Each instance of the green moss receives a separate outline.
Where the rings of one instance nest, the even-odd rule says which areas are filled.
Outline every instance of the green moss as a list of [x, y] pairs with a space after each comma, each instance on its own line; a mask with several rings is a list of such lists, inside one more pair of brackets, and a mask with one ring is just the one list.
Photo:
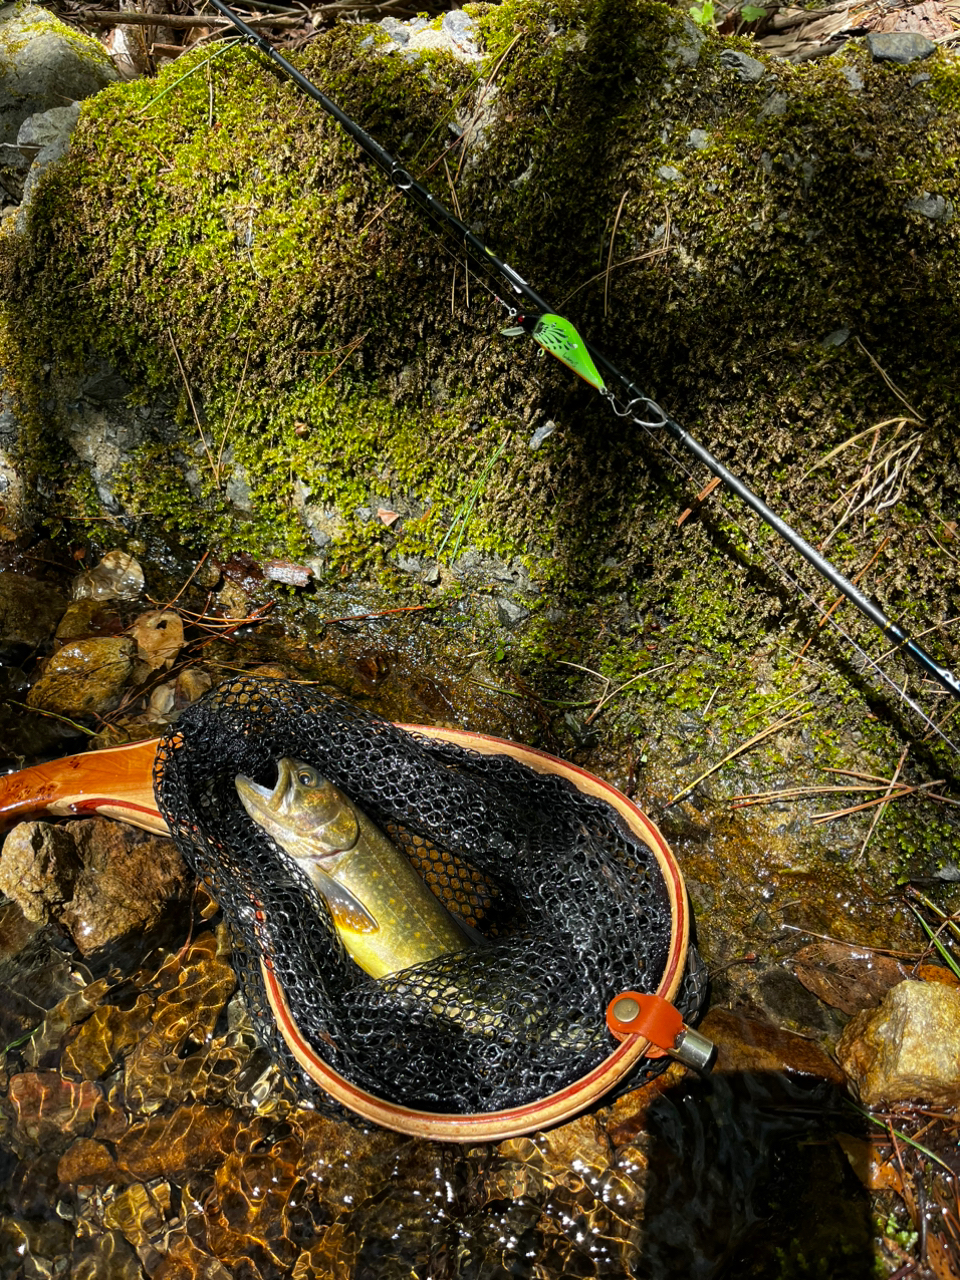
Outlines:
[[[548, 701], [590, 703], [602, 685], [559, 660], [587, 665], [613, 686], [633, 680], [598, 721], [619, 742], [653, 737], [716, 754], [742, 742], [744, 717], [759, 730], [797, 689], [814, 702], [803, 746], [768, 747], [772, 769], [804, 757], [837, 764], [859, 750], [875, 769], [891, 768], [909, 723], [877, 694], [841, 641], [817, 627], [814, 606], [763, 559], [785, 553], [737, 504], [714, 497], [679, 524], [707, 476], [662, 453], [659, 439], [625, 427], [576, 377], [529, 342], [503, 338], [502, 284], [473, 264], [468, 292], [459, 250], [396, 197], [333, 121], [239, 47], [210, 62], [188, 54], [154, 81], [113, 87], [86, 103], [70, 156], [41, 182], [27, 238], [0, 244], [7, 359], [38, 470], [63, 466], [70, 395], [45, 381], [43, 361], [66, 383], [103, 356], [126, 375], [140, 401], [176, 401], [176, 426], [145, 442], [113, 484], [142, 534], [168, 529], [189, 544], [309, 558], [303, 511], [328, 521], [334, 540], [326, 559], [331, 582], [354, 578], [399, 590], [398, 557], [450, 560], [469, 547], [524, 564], [542, 589], [522, 636], [489, 644]], [[708, 37], [694, 66], [678, 58], [679, 15], [647, 0], [513, 0], [473, 9], [496, 81], [495, 114], [463, 166], [455, 149], [445, 156], [463, 219], [814, 543], [831, 532], [868, 452], [832, 452], [847, 439], [916, 406], [924, 440], [896, 503], [849, 522], [829, 547], [840, 568], [858, 573], [885, 543], [864, 582], [918, 631], [952, 612], [953, 564], [928, 535], [951, 517], [960, 494], [955, 296], [960, 282], [957, 229], [905, 210], [905, 200], [928, 189], [958, 205], [956, 72], [942, 54], [929, 61], [926, 86], [855, 51], [803, 66], [771, 61], [762, 83], [745, 85], [719, 62], [723, 48], [752, 46]], [[482, 76], [444, 54], [413, 62], [364, 45], [371, 28], [341, 26], [299, 56], [302, 69], [442, 198], [452, 200], [440, 153], [480, 104]], [[90, 516], [90, 494], [66, 485], [60, 518]], [[391, 527], [357, 512], [395, 504], [403, 518]], [[833, 597], [801, 568], [801, 588], [827, 608]], [[929, 643], [956, 668], [955, 638], [947, 630]], [[873, 652], [870, 630], [844, 610], [843, 625]], [[534, 453], [529, 436], [549, 417], [558, 430]], [[201, 439], [172, 350], [175, 342], [200, 420]], [[855, 95], [841, 71], [854, 64], [866, 85]], [[239, 510], [227, 498], [244, 480], [251, 496]], [[820, 344], [842, 326], [852, 334], [841, 348]], [[690, 128], [707, 131], [704, 150], [690, 146]], [[510, 590], [481, 580], [472, 590]]]

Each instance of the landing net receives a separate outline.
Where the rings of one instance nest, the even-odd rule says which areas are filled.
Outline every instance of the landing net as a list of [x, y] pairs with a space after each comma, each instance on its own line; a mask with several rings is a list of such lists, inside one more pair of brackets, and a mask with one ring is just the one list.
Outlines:
[[[263, 986], [260, 957], [269, 958], [296, 1023], [319, 1057], [348, 1081], [387, 1101], [431, 1111], [471, 1114], [515, 1107], [544, 1097], [586, 1075], [617, 1047], [603, 1018], [608, 1002], [622, 990], [655, 991], [667, 961], [672, 926], [668, 895], [656, 856], [607, 803], [581, 793], [562, 777], [538, 773], [507, 755], [490, 756], [404, 731], [344, 700], [286, 681], [241, 678], [221, 686], [187, 710], [159, 748], [155, 778], [158, 805], [181, 851], [209, 888], [229, 924], [243, 996], [272, 1055], [316, 1105], [331, 1109], [294, 1060], [273, 1022]], [[310, 763], [344, 792], [406, 855], [444, 905], [484, 935], [488, 941], [375, 981], [348, 957], [324, 900], [297, 865], [246, 815], [233, 783], [240, 772], [272, 788], [278, 759], [286, 755]], [[690, 975], [679, 1003], [686, 1016], [695, 1011], [703, 983]], [[659, 1068], [649, 1061], [633, 1084]]]

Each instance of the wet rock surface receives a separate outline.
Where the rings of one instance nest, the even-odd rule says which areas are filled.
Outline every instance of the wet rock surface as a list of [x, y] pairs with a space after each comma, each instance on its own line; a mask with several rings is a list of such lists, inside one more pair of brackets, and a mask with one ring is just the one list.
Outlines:
[[14, 572], [0, 572], [0, 657], [16, 658], [26, 649], [36, 649], [48, 643], [51, 633], [64, 613], [66, 601], [60, 591], [54, 586]]
[[904, 981], [891, 990], [876, 1010], [857, 1014], [846, 1028], [837, 1048], [838, 1059], [856, 1088], [862, 1101], [868, 1106], [913, 1101], [950, 1107], [960, 1105], [960, 988], [945, 983]]
[[40, 677], [30, 690], [28, 697], [29, 706], [70, 717], [103, 713], [115, 709], [133, 668], [136, 644], [128, 638], [110, 636], [70, 642], [61, 647], [47, 662]]
[[28, 920], [43, 923], [54, 920], [66, 930], [84, 957], [133, 933], [143, 933], [155, 928], [162, 915], [185, 901], [191, 877], [171, 842], [104, 819], [95, 818], [58, 827], [43, 822], [19, 824], [6, 836], [0, 856], [0, 890], [20, 906]]

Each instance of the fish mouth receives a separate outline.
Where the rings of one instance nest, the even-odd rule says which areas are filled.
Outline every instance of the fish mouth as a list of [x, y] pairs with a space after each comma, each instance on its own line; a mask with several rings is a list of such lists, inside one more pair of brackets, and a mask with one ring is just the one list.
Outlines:
[[235, 784], [237, 791], [249, 813], [252, 805], [253, 810], [265, 813], [277, 814], [280, 808], [291, 781], [292, 765], [288, 759], [282, 759], [276, 762], [278, 776], [276, 784], [272, 787], [265, 786], [242, 774], [235, 775]]

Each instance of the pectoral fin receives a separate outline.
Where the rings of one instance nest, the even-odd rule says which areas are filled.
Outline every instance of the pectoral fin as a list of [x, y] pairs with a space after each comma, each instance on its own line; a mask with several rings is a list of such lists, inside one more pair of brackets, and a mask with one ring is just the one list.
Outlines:
[[371, 934], [379, 931], [379, 924], [363, 904], [348, 890], [318, 868], [313, 871], [314, 884], [327, 903], [337, 927], [359, 934]]

